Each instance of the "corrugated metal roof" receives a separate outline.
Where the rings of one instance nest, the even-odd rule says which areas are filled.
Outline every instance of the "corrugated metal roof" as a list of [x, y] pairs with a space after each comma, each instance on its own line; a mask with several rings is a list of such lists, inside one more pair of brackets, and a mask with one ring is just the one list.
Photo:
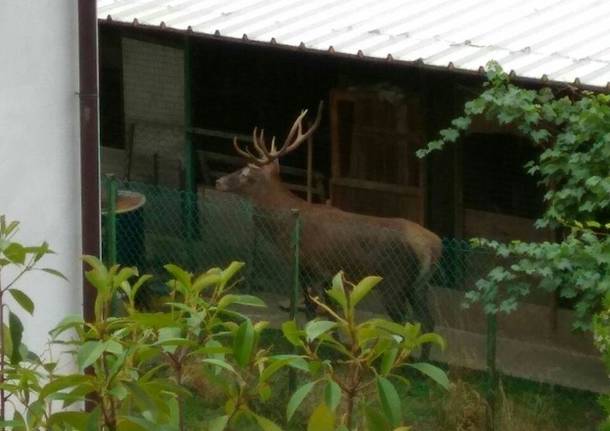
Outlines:
[[477, 71], [493, 58], [506, 69], [521, 77], [580, 84], [593, 87], [610, 87], [610, 1], [604, 0], [280, 0], [98, 0], [98, 15], [101, 19], [181, 30], [241, 39], [278, 44], [316, 50], [409, 62], [419, 62], [427, 65]]

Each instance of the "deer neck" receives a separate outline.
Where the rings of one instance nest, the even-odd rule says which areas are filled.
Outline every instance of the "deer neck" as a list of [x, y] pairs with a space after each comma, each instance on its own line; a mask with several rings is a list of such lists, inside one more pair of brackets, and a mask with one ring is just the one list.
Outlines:
[[264, 186], [258, 189], [256, 193], [252, 197], [255, 204], [267, 208], [272, 209], [301, 208], [307, 202], [295, 195], [278, 179], [273, 178], [266, 182]]

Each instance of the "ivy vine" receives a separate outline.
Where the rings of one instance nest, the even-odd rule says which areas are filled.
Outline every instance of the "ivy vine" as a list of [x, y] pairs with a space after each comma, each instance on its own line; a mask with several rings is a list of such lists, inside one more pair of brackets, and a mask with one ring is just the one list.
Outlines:
[[538, 156], [523, 166], [528, 174], [536, 177], [545, 190], [545, 212], [535, 223], [538, 229], [550, 228], [561, 232], [561, 242], [530, 243], [515, 240], [508, 243], [479, 239], [472, 240], [473, 245], [490, 250], [502, 259], [503, 264], [494, 268], [466, 294], [467, 303], [482, 301], [487, 313], [510, 312], [516, 309], [520, 300], [536, 288], [551, 292], [556, 290], [561, 297], [574, 300], [576, 316], [573, 326], [584, 329], [590, 328], [591, 316], [599, 307], [602, 299], [610, 289], [610, 101], [610, 95], [580, 90], [569, 85], [559, 88], [526, 89], [515, 85], [497, 63], [492, 62], [487, 65], [487, 81], [481, 94], [465, 104], [464, 114], [452, 121], [451, 126], [440, 131], [440, 137], [418, 152], [418, 157], [425, 157], [429, 154], [457, 141], [467, 133], [474, 119], [480, 116], [502, 125], [509, 125], [525, 136], [539, 149]]

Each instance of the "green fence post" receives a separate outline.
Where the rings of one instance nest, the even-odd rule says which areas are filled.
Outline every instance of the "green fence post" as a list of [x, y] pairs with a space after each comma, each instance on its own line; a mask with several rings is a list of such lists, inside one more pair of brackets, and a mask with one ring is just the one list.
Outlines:
[[[117, 263], [117, 218], [116, 214], [117, 206], [118, 186], [116, 178], [114, 174], [106, 174], [106, 189], [107, 207], [105, 224], [106, 230], [105, 240], [106, 246], [106, 266], [111, 267]], [[118, 314], [119, 308], [119, 299], [116, 294], [115, 294], [111, 302], [110, 313], [114, 316]]]
[[106, 265], [109, 267], [117, 263], [117, 226], [116, 213], [117, 193], [118, 185], [114, 174], [107, 174], [105, 184], [106, 191], [107, 207], [105, 217], [105, 223]]
[[[294, 225], [292, 247], [292, 286], [290, 300], [289, 318], [296, 322], [297, 311], [300, 288], [300, 248], [301, 226], [301, 221], [300, 214], [298, 209], [292, 209], [291, 212], [294, 219]], [[289, 373], [289, 379], [288, 388], [290, 393], [294, 392], [296, 388], [296, 376], [294, 368], [290, 368]], [[294, 349], [296, 354], [296, 346]]]
[[195, 173], [195, 164], [194, 149], [192, 139], [192, 47], [191, 38], [187, 36], [184, 42], [184, 58], [183, 62], [184, 92], [184, 122], [185, 128], [184, 167], [183, 167], [185, 175], [184, 181], [185, 189], [185, 226], [187, 242], [188, 263], [193, 271], [196, 269], [195, 255], [194, 250], [194, 242], [196, 238], [197, 208], [197, 193]]
[[496, 422], [497, 412], [498, 378], [496, 364], [497, 329], [497, 315], [495, 311], [487, 315], [486, 340], [486, 353], [488, 385], [487, 392], [488, 413], [487, 416], [487, 431], [499, 431]]

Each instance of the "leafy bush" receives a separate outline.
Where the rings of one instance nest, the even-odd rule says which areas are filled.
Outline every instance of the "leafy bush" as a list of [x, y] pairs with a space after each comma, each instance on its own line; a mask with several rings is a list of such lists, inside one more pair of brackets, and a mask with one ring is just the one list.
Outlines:
[[487, 69], [488, 79], [481, 94], [465, 104], [464, 114], [452, 121], [450, 127], [440, 131], [440, 137], [418, 152], [420, 158], [455, 142], [466, 133], [475, 118], [482, 116], [501, 125], [510, 125], [530, 139], [532, 145], [539, 149], [538, 156], [524, 166], [524, 170], [539, 179], [540, 184], [545, 187], [545, 212], [536, 223], [537, 227], [558, 229], [564, 236], [557, 243], [531, 243], [520, 241], [502, 242], [483, 240], [474, 240], [473, 244], [490, 250], [510, 263], [494, 268], [468, 295], [469, 302], [483, 301], [487, 313], [511, 312], [518, 306], [518, 302], [534, 288], [558, 292], [561, 297], [574, 301], [576, 313], [575, 328], [589, 329], [593, 313], [598, 310], [601, 300], [610, 289], [610, 224], [608, 218], [610, 203], [610, 178], [607, 173], [610, 160], [610, 95], [577, 90], [569, 86], [558, 89], [525, 89], [513, 84], [497, 63], [490, 62]]
[[[432, 333], [421, 334], [420, 324], [407, 323], [403, 325], [387, 320], [378, 318], [357, 322], [357, 304], [364, 299], [380, 281], [381, 277], [367, 277], [356, 284], [346, 281], [342, 272], [334, 277], [331, 288], [325, 291], [336, 307], [332, 308], [317, 298], [310, 298], [327, 317], [310, 320], [301, 330], [294, 321], [287, 321], [282, 326], [284, 336], [307, 358], [310, 381], [299, 388], [292, 396], [287, 406], [287, 420], [291, 419], [296, 410], [316, 385], [324, 385], [323, 399], [318, 402], [309, 420], [308, 430], [324, 431], [366, 429], [371, 431], [404, 430], [401, 401], [394, 383], [409, 384], [399, 372], [402, 367], [412, 367], [427, 375], [447, 389], [449, 383], [444, 371], [428, 363], [409, 363], [410, 356], [414, 350], [428, 343], [434, 343], [444, 348], [444, 341], [439, 335]], [[319, 353], [324, 350], [331, 351], [335, 354], [330, 360]]]
[[[7, 400], [17, 400], [23, 407], [9, 420], [2, 419], [1, 425], [16, 430], [180, 430], [184, 430], [184, 402], [192, 395], [185, 385], [185, 372], [197, 368], [208, 384], [217, 387], [223, 395], [207, 424], [208, 430], [240, 429], [250, 426], [266, 431], [280, 430], [279, 424], [260, 414], [259, 405], [269, 401], [276, 390], [275, 379], [286, 366], [301, 371], [314, 379], [294, 393], [288, 405], [288, 420], [314, 385], [325, 383], [324, 394], [310, 418], [308, 430], [357, 429], [361, 424], [372, 431], [402, 429], [401, 403], [394, 383], [407, 381], [397, 372], [401, 367], [410, 366], [428, 375], [445, 387], [448, 383], [446, 375], [434, 366], [424, 363], [408, 364], [411, 352], [427, 343], [445, 344], [437, 334], [421, 334], [418, 324], [401, 325], [382, 319], [373, 319], [360, 323], [356, 322], [356, 305], [380, 282], [380, 277], [367, 277], [356, 285], [347, 282], [341, 273], [336, 276], [328, 293], [338, 307], [338, 312], [314, 297], [316, 304], [328, 314], [329, 319], [313, 319], [301, 331], [293, 320], [283, 324], [285, 338], [299, 349], [298, 354], [272, 354], [269, 347], [260, 347], [261, 334], [268, 322], [254, 323], [236, 308], [241, 307], [266, 307], [258, 297], [234, 293], [235, 277], [244, 263], [234, 262], [224, 269], [216, 267], [196, 276], [175, 265], [166, 265], [168, 294], [159, 311], [138, 310], [136, 299], [138, 292], [151, 278], [134, 268], [115, 266], [108, 268], [95, 257], [86, 256], [86, 278], [96, 291], [93, 322], [85, 322], [80, 315], [67, 316], [50, 333], [52, 345], [60, 346], [79, 369], [74, 373], [60, 373], [56, 361], [34, 355], [21, 343], [23, 326], [15, 314], [9, 310], [8, 323], [0, 334], [2, 341], [1, 383], [3, 410]], [[0, 217], [0, 272], [10, 266], [18, 267], [17, 276], [0, 288], [0, 299], [8, 292], [25, 311], [33, 314], [34, 304], [24, 292], [15, 288], [15, 282], [25, 273], [39, 269], [61, 277], [57, 271], [36, 266], [50, 250], [45, 243], [36, 247], [25, 247], [11, 240], [18, 226]], [[373, 403], [361, 396], [370, 388], [375, 388], [380, 400]], [[337, 356], [322, 357], [320, 352], [325, 349], [333, 350]], [[379, 404], [386, 417], [371, 407]], [[117, 298], [121, 298], [120, 313], [116, 314]], [[89, 409], [81, 409], [86, 398]], [[338, 408], [344, 398], [345, 408]]]
[[[31, 398], [41, 390], [41, 379], [52, 375], [56, 363], [50, 361], [45, 364], [22, 343], [23, 325], [20, 319], [6, 302], [6, 297], [10, 295], [16, 305], [31, 315], [35, 312], [35, 305], [29, 296], [22, 290], [17, 288], [17, 284], [28, 272], [41, 271], [63, 278], [62, 274], [52, 269], [40, 266], [44, 257], [53, 253], [46, 242], [35, 246], [26, 246], [14, 240], [19, 228], [19, 223], [15, 221], [8, 221], [4, 215], [0, 215], [0, 321], [2, 325], [0, 332], [0, 426], [27, 429], [32, 429], [42, 422], [48, 414], [46, 405], [43, 399]], [[6, 420], [7, 404], [26, 406], [21, 413], [17, 412], [11, 420]]]

